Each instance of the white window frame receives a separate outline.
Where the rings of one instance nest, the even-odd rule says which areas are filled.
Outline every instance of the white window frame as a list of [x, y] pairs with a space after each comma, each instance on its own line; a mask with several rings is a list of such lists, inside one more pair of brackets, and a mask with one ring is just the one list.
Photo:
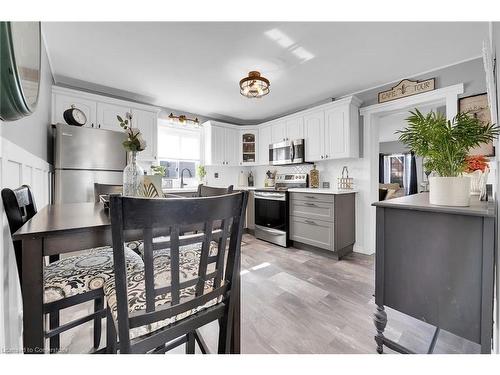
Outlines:
[[[172, 123], [170, 120], [160, 119], [158, 121], [158, 130], [157, 153], [158, 154], [157, 161], [157, 165], [160, 165], [160, 161], [175, 161], [179, 163], [182, 162], [195, 162], [196, 167], [203, 163], [203, 134], [201, 128], [188, 125], [183, 125]], [[169, 158], [161, 154], [160, 135], [162, 129], [170, 129], [174, 132], [180, 134], [182, 137], [182, 133], [186, 134], [197, 135], [199, 142], [199, 159], [173, 158]], [[177, 178], [170, 178], [173, 182], [173, 187], [176, 187], [180, 185], [180, 171], [179, 169]], [[192, 187], [196, 186], [196, 172], [192, 178], [187, 177], [185, 182], [190, 181], [191, 183], [188, 187]]]

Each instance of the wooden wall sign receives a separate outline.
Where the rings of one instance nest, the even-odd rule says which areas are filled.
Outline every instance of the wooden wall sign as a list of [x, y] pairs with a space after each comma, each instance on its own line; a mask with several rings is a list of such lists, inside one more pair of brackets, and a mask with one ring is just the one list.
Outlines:
[[435, 78], [426, 80], [422, 81], [414, 81], [406, 79], [403, 80], [389, 90], [378, 93], [378, 103], [382, 103], [401, 98], [425, 92], [435, 90]]

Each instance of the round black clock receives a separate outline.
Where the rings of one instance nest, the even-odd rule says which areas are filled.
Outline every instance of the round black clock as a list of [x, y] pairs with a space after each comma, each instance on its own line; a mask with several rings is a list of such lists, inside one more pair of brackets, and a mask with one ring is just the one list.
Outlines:
[[63, 116], [67, 124], [77, 126], [84, 126], [87, 120], [85, 113], [73, 105], [68, 109], [64, 111]]

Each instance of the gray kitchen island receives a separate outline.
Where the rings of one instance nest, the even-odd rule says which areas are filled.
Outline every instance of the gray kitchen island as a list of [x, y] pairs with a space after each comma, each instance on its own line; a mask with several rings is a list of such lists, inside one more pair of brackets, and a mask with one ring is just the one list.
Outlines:
[[432, 353], [440, 330], [444, 330], [481, 345], [481, 353], [490, 353], [492, 340], [495, 244], [495, 224], [496, 218], [494, 202], [480, 202], [477, 197], [471, 197], [471, 205], [467, 207], [448, 207], [429, 204], [428, 192], [375, 203], [376, 211], [376, 267], [375, 300], [377, 307], [374, 318], [377, 333], [375, 337], [378, 352], [382, 354], [383, 346], [402, 353], [412, 353], [412, 351], [385, 337], [384, 332], [387, 322], [387, 315], [384, 308], [389, 307], [437, 327], [430, 343], [428, 353]]

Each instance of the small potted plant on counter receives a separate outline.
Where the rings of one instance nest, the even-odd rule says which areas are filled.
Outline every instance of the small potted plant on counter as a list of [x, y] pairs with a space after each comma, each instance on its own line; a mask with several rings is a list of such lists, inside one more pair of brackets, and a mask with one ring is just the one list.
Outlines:
[[430, 190], [429, 199], [431, 204], [450, 206], [469, 206], [470, 200], [471, 178], [462, 174], [467, 170], [467, 158], [469, 150], [482, 144], [491, 142], [498, 137], [500, 130], [496, 125], [488, 124], [482, 124], [480, 120], [465, 113], [459, 113], [451, 120], [447, 120], [443, 113], [430, 112], [424, 115], [416, 108], [407, 119], [408, 127], [399, 131], [399, 140], [410, 148], [415, 154], [425, 158], [424, 166], [425, 170], [432, 171], [435, 175], [429, 177], [429, 186]]
[[204, 165], [199, 165], [197, 168], [197, 173], [198, 179], [200, 184], [206, 184], [205, 178], [207, 173]]

